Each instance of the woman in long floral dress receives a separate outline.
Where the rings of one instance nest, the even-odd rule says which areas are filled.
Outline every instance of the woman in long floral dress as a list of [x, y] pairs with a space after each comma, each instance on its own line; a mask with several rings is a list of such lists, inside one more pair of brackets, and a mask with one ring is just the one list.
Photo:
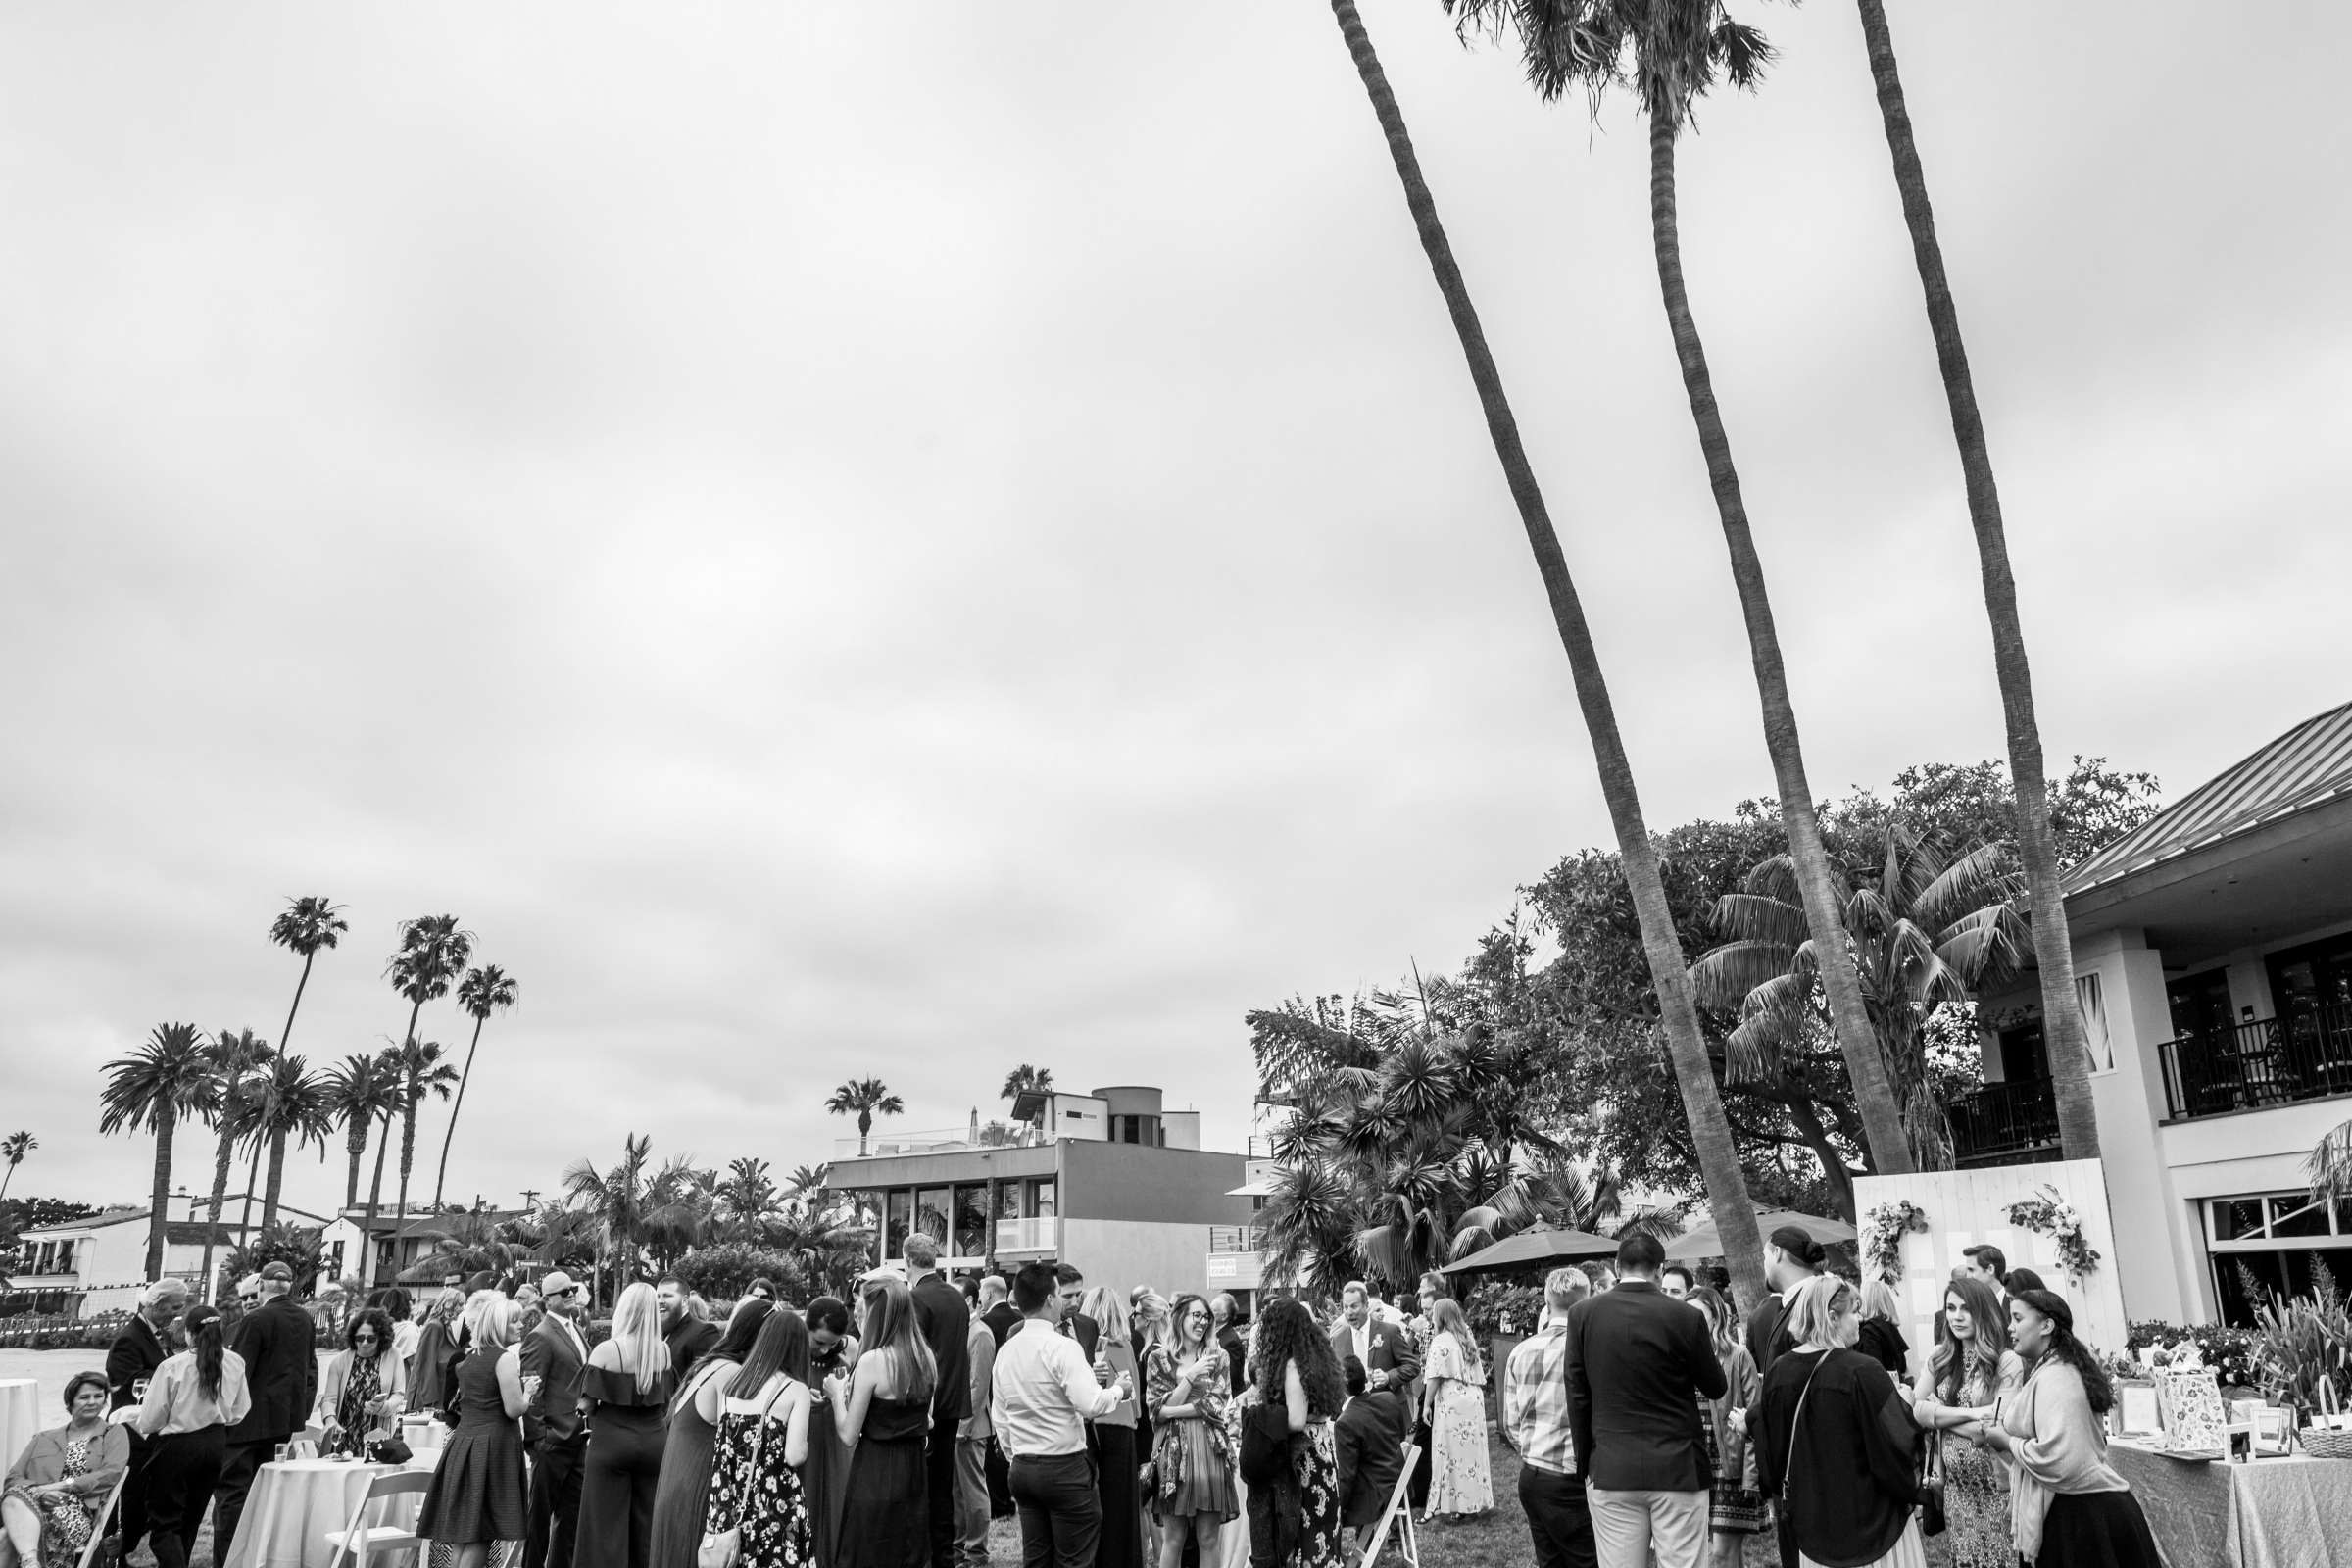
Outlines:
[[1432, 1334], [1422, 1370], [1424, 1417], [1431, 1433], [1432, 1480], [1424, 1520], [1443, 1514], [1450, 1518], [1486, 1512], [1494, 1505], [1488, 1454], [1484, 1395], [1486, 1376], [1475, 1339], [1457, 1302], [1446, 1297], [1434, 1301], [1430, 1315]]
[[1329, 1340], [1302, 1302], [1285, 1298], [1267, 1304], [1253, 1345], [1244, 1403], [1280, 1403], [1288, 1410], [1291, 1469], [1281, 1482], [1247, 1493], [1254, 1562], [1270, 1560], [1280, 1568], [1342, 1568], [1346, 1561], [1343, 1499], [1339, 1492], [1335, 1420], [1345, 1402], [1345, 1385]]
[[810, 1568], [815, 1561], [810, 1518], [799, 1469], [808, 1458], [811, 1393], [794, 1370], [806, 1375], [809, 1353], [808, 1331], [798, 1312], [777, 1309], [768, 1315], [739, 1370], [725, 1383], [716, 1434], [706, 1531], [710, 1536], [740, 1528], [740, 1568]]
[[1937, 1344], [1915, 1387], [1914, 1415], [1921, 1426], [1936, 1430], [1940, 1444], [1946, 1528], [1941, 1538], [1953, 1568], [2015, 1568], [2008, 1467], [2001, 1455], [1954, 1431], [1979, 1417], [1996, 1398], [2016, 1395], [2025, 1377], [2022, 1359], [2011, 1349], [2001, 1304], [1988, 1285], [1965, 1275], [1948, 1284]]

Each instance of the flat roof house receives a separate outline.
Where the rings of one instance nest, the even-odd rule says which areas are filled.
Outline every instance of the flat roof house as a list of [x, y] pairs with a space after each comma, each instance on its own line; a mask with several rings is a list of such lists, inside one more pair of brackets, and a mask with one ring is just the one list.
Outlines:
[[[2308, 1290], [2317, 1262], [2352, 1286], [2352, 1204], [2313, 1203], [2306, 1191], [2305, 1162], [2317, 1142], [2352, 1115], [2352, 703], [2297, 725], [2068, 872], [2064, 899], [2087, 1034], [2110, 1207], [2119, 1240], [2118, 1278], [2132, 1319], [2251, 1322], [2256, 1292]], [[1984, 1090], [1950, 1107], [1962, 1165], [2055, 1157], [2056, 1133], [2036, 1007], [2025, 987], [1985, 1001]]]
[[1245, 1155], [1200, 1150], [1198, 1112], [1165, 1112], [1157, 1088], [1114, 1085], [1087, 1095], [1049, 1093], [1023, 1096], [1013, 1103], [1013, 1123], [971, 1124], [959, 1131], [909, 1134], [878, 1130], [867, 1140], [846, 1140], [826, 1177], [826, 1189], [843, 1195], [874, 1228], [876, 1262], [901, 1261], [907, 1236], [921, 1230], [939, 1242], [947, 1271], [1011, 1269], [1035, 1259], [1073, 1263], [1093, 1282], [1123, 1290], [1145, 1282], [1164, 1291], [1201, 1291], [1206, 1285], [1204, 1227], [1249, 1223], [1250, 1200], [1233, 1195], [1246, 1181]]
[[[27, 1310], [86, 1317], [134, 1306], [145, 1281], [150, 1210], [126, 1208], [25, 1230], [20, 1234], [19, 1259], [24, 1266], [6, 1280], [11, 1297], [24, 1296]], [[167, 1220], [163, 1273], [198, 1286], [209, 1228], [217, 1261], [237, 1243], [234, 1227]]]

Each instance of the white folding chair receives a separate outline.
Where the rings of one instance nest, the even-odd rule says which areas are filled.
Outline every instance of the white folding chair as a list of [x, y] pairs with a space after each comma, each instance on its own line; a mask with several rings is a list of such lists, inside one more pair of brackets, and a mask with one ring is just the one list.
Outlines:
[[93, 1516], [91, 1535], [78, 1559], [78, 1568], [90, 1568], [105, 1542], [128, 1475], [127, 1467], [123, 1475], [118, 1478], [99, 1512]]
[[368, 1490], [343, 1530], [328, 1533], [324, 1539], [336, 1546], [327, 1568], [366, 1568], [371, 1555], [378, 1552], [418, 1552], [425, 1543], [409, 1528], [385, 1524], [368, 1525], [368, 1508], [386, 1498], [413, 1494], [420, 1495], [428, 1490], [433, 1478], [429, 1473], [399, 1469], [372, 1477]]
[[1419, 1568], [1417, 1536], [1408, 1496], [1409, 1486], [1419, 1453], [1418, 1446], [1408, 1442], [1402, 1447], [1402, 1466], [1386, 1508], [1367, 1544], [1361, 1562], [1367, 1568], [1377, 1562], [1384, 1548], [1393, 1523], [1402, 1520], [1398, 1547], [1402, 1560], [1413, 1568]]

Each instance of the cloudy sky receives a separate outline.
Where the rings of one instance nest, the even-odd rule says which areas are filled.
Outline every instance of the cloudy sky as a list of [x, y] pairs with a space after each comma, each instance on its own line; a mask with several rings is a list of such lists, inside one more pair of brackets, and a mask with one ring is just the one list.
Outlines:
[[[348, 906], [351, 936], [318, 967], [291, 1044], [318, 1064], [386, 1043], [406, 1014], [379, 975], [403, 916], [455, 911], [524, 997], [486, 1036], [451, 1188], [503, 1202], [643, 1131], [661, 1153], [821, 1159], [843, 1130], [820, 1101], [845, 1076], [887, 1079], [913, 1128], [957, 1125], [1023, 1060], [1072, 1086], [1155, 1081], [1229, 1147], [1250, 1111], [1246, 1008], [1453, 963], [1554, 858], [1608, 835], [1564, 666], [1455, 347], [1340, 35], [1323, 6], [235, 5], [14, 8], [0, 29], [0, 1123], [42, 1140], [19, 1192], [137, 1200], [150, 1147], [95, 1134], [98, 1067], [167, 1019], [278, 1035], [298, 965], [264, 936], [287, 897], [321, 892]], [[2352, 13], [2280, 6], [2258, 59], [2218, 62], [2208, 7], [1897, 6], [1901, 57], [1999, 464], [2049, 748], [2157, 770], [2175, 795], [2346, 691], [2352, 334], [2344, 305], [2352, 125], [2334, 107]], [[1818, 792], [2001, 751], [1996, 697], [1949, 431], [1851, 7], [1761, 13], [1786, 56], [1762, 96], [1710, 105], [1681, 166], [1686, 260], [1779, 612]], [[1506, 54], [1458, 48], [1435, 0], [1366, 4], [1589, 601], [1653, 822], [1723, 811], [1771, 786], [1723, 552], [1654, 291], [1640, 122], [1536, 103]], [[340, 1198], [341, 1155], [295, 1166], [288, 1199], [313, 1208]], [[425, 1031], [464, 1046], [450, 1006]]]

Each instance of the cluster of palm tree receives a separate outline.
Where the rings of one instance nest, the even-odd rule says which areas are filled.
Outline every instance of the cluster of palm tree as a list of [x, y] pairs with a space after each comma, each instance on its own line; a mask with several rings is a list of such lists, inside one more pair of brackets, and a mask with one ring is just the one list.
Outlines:
[[0, 1198], [4, 1198], [17, 1167], [22, 1164], [31, 1152], [39, 1147], [37, 1139], [28, 1131], [21, 1130], [0, 1139], [0, 1159], [5, 1161], [6, 1170], [0, 1173]]
[[[1875, 1166], [1890, 1174], [1915, 1168], [1899, 1093], [1873, 1032], [1858, 963], [1847, 943], [1838, 887], [1823, 845], [1759, 553], [1683, 271], [1676, 178], [1677, 148], [1698, 99], [1714, 88], [1754, 89], [1774, 55], [1762, 33], [1730, 16], [1724, 0], [1441, 0], [1462, 37], [1516, 38], [1530, 85], [1547, 101], [1582, 93], [1593, 111], [1620, 90], [1649, 119], [1650, 220], [1660, 293], [1740, 598], [1790, 855], [1786, 888], [1812, 943], [1811, 985], [1848, 1068]], [[1663, 1030], [1728, 1261], [1743, 1295], [1760, 1285], [1761, 1244], [1705, 1044], [1687, 967], [1606, 683], [1575, 583], [1496, 365], [1398, 106], [1353, 0], [1331, 0], [1337, 22], [1385, 138], [1421, 243], [1453, 324], [1568, 658], [1640, 923]], [[2020, 852], [2032, 907], [2050, 913], [2033, 928], [2065, 1157], [2097, 1158], [2098, 1141], [2058, 881], [2058, 862], [2026, 651], [1988, 449], [1881, 0], [1858, 0], [1864, 39], [1947, 396], [1981, 566], [2018, 805]]]
[[[197, 1120], [217, 1135], [203, 1272], [212, 1281], [214, 1244], [222, 1216], [231, 1167], [240, 1147], [251, 1151], [239, 1242], [251, 1244], [255, 1188], [263, 1187], [262, 1230], [277, 1225], [287, 1149], [316, 1143], [323, 1158], [331, 1133], [342, 1128], [350, 1160], [344, 1202], [356, 1205], [360, 1172], [369, 1140], [377, 1139], [375, 1175], [369, 1191], [367, 1233], [373, 1235], [392, 1122], [401, 1122], [397, 1213], [407, 1216], [417, 1110], [428, 1099], [462, 1097], [485, 1021], [516, 1002], [517, 983], [496, 965], [469, 966], [475, 940], [449, 914], [405, 920], [385, 974], [410, 1010], [400, 1045], [352, 1054], [324, 1074], [311, 1071], [305, 1057], [286, 1051], [318, 955], [334, 950], [350, 928], [340, 906], [321, 895], [293, 899], [270, 927], [269, 941], [302, 957], [302, 965], [287, 1017], [275, 1046], [245, 1028], [206, 1034], [187, 1022], [158, 1025], [135, 1053], [106, 1064], [101, 1100], [101, 1133], [141, 1132], [156, 1138], [146, 1277], [161, 1276], [175, 1132], [180, 1121]], [[473, 1031], [463, 1070], [448, 1063], [442, 1046], [416, 1035], [422, 1008], [453, 991]], [[438, 1211], [456, 1119], [454, 1108], [442, 1149], [433, 1205]]]

